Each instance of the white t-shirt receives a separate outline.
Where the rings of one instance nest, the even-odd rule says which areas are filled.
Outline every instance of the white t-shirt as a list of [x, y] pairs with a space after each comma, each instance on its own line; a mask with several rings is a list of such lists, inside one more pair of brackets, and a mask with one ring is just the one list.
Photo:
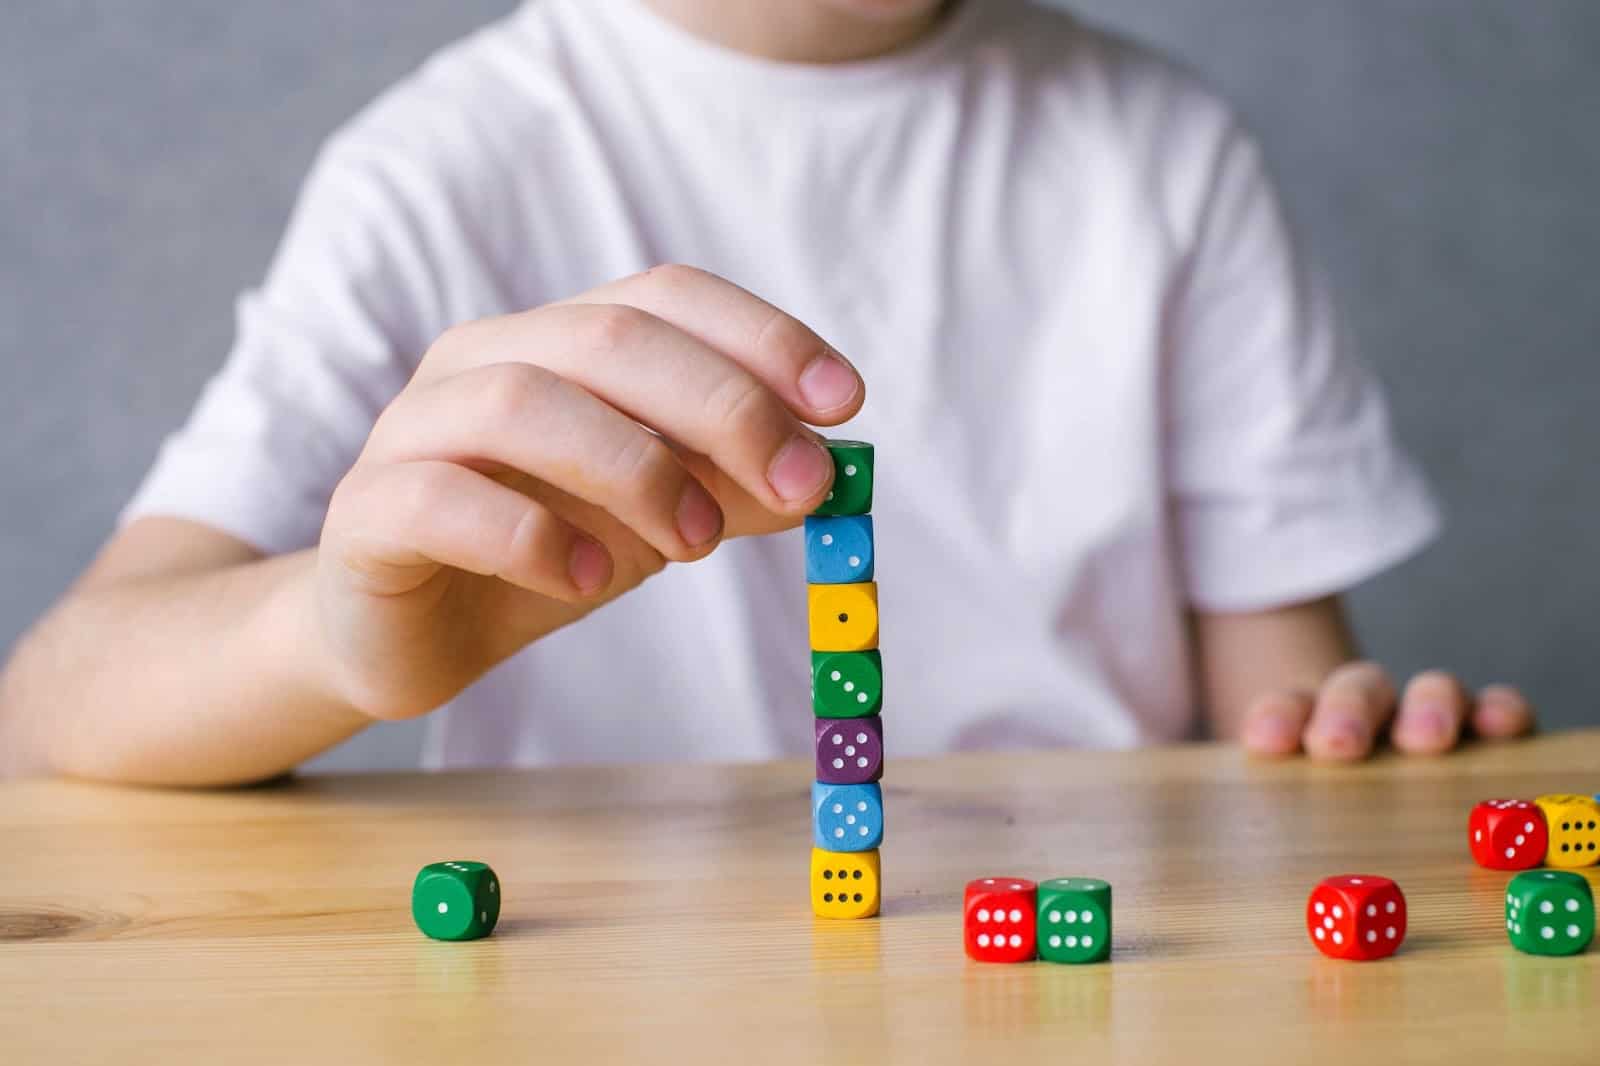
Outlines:
[[[1186, 608], [1241, 611], [1340, 591], [1418, 549], [1438, 524], [1424, 483], [1394, 443], [1375, 381], [1346, 353], [1325, 296], [1294, 253], [1257, 148], [1225, 105], [1166, 61], [1053, 12], [1006, 0], [964, 3], [930, 37], [893, 56], [829, 67], [766, 62], [698, 40], [633, 0], [541, 0], [446, 50], [335, 134], [320, 156], [264, 285], [241, 298], [237, 345], [124, 514], [199, 519], [275, 554], [315, 545], [331, 492], [431, 341], [451, 323], [541, 305], [664, 261], [688, 262], [723, 275], [801, 317], [856, 363], [870, 386], [867, 408], [839, 434], [873, 441], [886, 726], [892, 755], [1018, 744], [1121, 746], [1190, 736], [1198, 713], [1182, 619]], [[747, 759], [806, 753], [811, 741], [803, 548], [798, 531], [725, 543], [707, 560], [679, 566], [510, 659], [432, 717], [424, 763], [439, 766], [655, 759]]]

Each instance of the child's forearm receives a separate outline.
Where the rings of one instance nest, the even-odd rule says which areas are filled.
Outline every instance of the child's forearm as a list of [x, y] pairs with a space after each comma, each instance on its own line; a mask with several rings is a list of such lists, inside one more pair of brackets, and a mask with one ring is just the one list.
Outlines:
[[199, 572], [138, 577], [91, 585], [67, 597], [21, 644], [0, 681], [0, 769], [15, 773], [48, 772], [129, 782], [174, 785], [237, 784], [274, 776], [358, 731], [371, 720], [343, 703], [321, 681], [314, 595], [314, 553], [306, 552]]
[[0, 763], [77, 775], [172, 784], [232, 783], [275, 775], [376, 720], [429, 713], [519, 650], [635, 588], [668, 564], [702, 559], [729, 537], [792, 528], [824, 501], [835, 467], [814, 426], [842, 424], [861, 408], [866, 386], [849, 362], [802, 322], [721, 278], [685, 266], [663, 266], [532, 311], [464, 323], [444, 332], [424, 355], [414, 377], [377, 418], [354, 463], [331, 492], [317, 550], [264, 562], [250, 545], [202, 522], [150, 515], [132, 520], [112, 538], [76, 590], [26, 640], [0, 686]]
[[1419, 673], [1400, 689], [1379, 663], [1360, 661], [1339, 600], [1333, 597], [1257, 612], [1190, 615], [1206, 716], [1214, 736], [1241, 740], [1248, 750], [1262, 755], [1286, 755], [1301, 751], [1325, 761], [1349, 761], [1367, 756], [1386, 733], [1400, 751], [1417, 754], [1435, 754], [1455, 748], [1466, 728], [1485, 738], [1515, 737], [1534, 727], [1534, 711], [1519, 691], [1504, 685], [1490, 685], [1473, 695], [1454, 675], [1436, 670]]
[[1224, 614], [1195, 612], [1190, 618], [1205, 716], [1212, 735], [1228, 739], [1238, 739], [1251, 706], [1265, 696], [1286, 692], [1316, 692], [1335, 669], [1357, 657], [1356, 646], [1337, 597], [1262, 611]]

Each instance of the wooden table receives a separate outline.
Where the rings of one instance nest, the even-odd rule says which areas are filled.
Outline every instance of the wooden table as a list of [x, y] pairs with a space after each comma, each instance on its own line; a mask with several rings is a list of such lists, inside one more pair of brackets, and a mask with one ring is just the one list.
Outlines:
[[[1600, 1063], [1600, 951], [1568, 960], [1521, 956], [1505, 942], [1502, 874], [1474, 868], [1465, 849], [1464, 818], [1476, 799], [1600, 787], [1600, 730], [1426, 760], [1387, 759], [1348, 769], [1248, 762], [1232, 748], [1192, 747], [1120, 755], [1055, 753], [893, 761], [887, 794], [886, 909], [878, 921], [815, 921], [807, 904], [809, 761], [741, 767], [645, 767], [510, 773], [312, 777], [254, 790], [194, 794], [44, 782], [0, 784], [0, 1063], [610, 1062], [635, 1059], [708, 1063], [1000, 1062], [1039, 1054], [1076, 1062], [1493, 1063], [1515, 1054], [1547, 1062]], [[967, 878], [994, 873], [1103, 876], [1115, 884], [1115, 954], [1110, 964], [987, 966], [966, 962], [960, 946], [960, 891]], [[1307, 942], [1301, 909], [1313, 881], [1336, 872], [1377, 872], [1400, 880], [1411, 904], [1411, 935], [1396, 958], [1366, 965], [1324, 960]], [[425, 940], [409, 921], [409, 885], [419, 865], [444, 858], [484, 858], [501, 873], [506, 907], [493, 938], [459, 945]]]

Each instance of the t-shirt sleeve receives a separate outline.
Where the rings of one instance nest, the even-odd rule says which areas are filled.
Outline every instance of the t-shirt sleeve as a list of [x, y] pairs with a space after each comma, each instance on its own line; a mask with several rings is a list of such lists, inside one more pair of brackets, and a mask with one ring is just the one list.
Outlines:
[[1395, 440], [1380, 385], [1349, 349], [1326, 291], [1298, 257], [1256, 143], [1231, 123], [1206, 174], [1189, 255], [1170, 299], [1163, 335], [1166, 363], [1166, 468], [1188, 599], [1200, 610], [1254, 610], [1312, 599], [1345, 590], [1421, 549], [1439, 530], [1439, 515], [1421, 473]]
[[356, 458], [379, 412], [406, 383], [423, 349], [444, 326], [435, 249], [429, 246], [426, 216], [439, 213], [425, 185], [360, 139], [336, 136], [321, 153], [302, 191], [263, 285], [239, 297], [235, 343], [224, 365], [205, 388], [185, 425], [165, 441], [151, 470], [120, 516], [122, 524], [144, 515], [180, 516], [219, 528], [270, 554], [296, 550], [316, 543], [332, 491]]

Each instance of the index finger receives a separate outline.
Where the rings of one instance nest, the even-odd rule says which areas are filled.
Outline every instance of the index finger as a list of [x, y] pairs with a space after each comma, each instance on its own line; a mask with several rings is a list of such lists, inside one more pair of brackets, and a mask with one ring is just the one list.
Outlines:
[[812, 425], [834, 426], [853, 416], [864, 403], [865, 383], [852, 364], [805, 323], [737, 285], [711, 272], [671, 263], [612, 282], [561, 302], [572, 304], [626, 304], [652, 314], [740, 364], [784, 401], [796, 415]]
[[[425, 356], [407, 391], [420, 390], [501, 364], [524, 364], [551, 372], [530, 392], [527, 374], [478, 374], [483, 388], [469, 393], [479, 408], [480, 419], [452, 418], [451, 430], [480, 437], [466, 452], [449, 458], [492, 458], [542, 478], [541, 469], [526, 469], [505, 450], [556, 428], [555, 407], [577, 408], [590, 396], [653, 434], [602, 431], [601, 421], [616, 429], [624, 419], [577, 419], [564, 442], [568, 480], [579, 482], [609, 470], [634, 488], [646, 488], [679, 463], [664, 463], [663, 439], [705, 456], [773, 514], [796, 517], [819, 504], [833, 475], [833, 464], [816, 435], [774, 390], [738, 361], [648, 311], [629, 304], [566, 303], [464, 324], [447, 331]], [[552, 395], [550, 381], [578, 388]], [[508, 423], [503, 432], [491, 429], [496, 421]]]

